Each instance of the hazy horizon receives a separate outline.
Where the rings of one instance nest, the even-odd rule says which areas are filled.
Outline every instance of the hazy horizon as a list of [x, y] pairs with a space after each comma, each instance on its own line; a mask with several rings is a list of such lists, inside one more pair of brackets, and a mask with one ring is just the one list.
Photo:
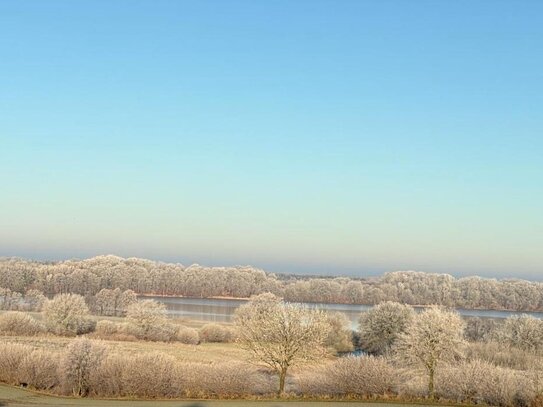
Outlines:
[[542, 3], [529, 2], [276, 1], [116, 2], [10, 1], [0, 2], [0, 179], [3, 189], [0, 201], [0, 256], [55, 260], [106, 254], [211, 265], [250, 264], [272, 272], [350, 275], [374, 275], [397, 270], [536, 279], [543, 274], [543, 115]]

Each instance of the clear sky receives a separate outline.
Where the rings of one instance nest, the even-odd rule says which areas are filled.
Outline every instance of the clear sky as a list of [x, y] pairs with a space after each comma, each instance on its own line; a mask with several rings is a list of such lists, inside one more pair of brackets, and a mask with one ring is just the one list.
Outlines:
[[270, 1], [0, 0], [0, 255], [44, 259], [83, 257], [106, 253], [209, 265], [253, 264], [271, 271], [363, 275], [410, 269], [425, 271], [537, 278], [543, 274], [543, 1], [361, 1]]

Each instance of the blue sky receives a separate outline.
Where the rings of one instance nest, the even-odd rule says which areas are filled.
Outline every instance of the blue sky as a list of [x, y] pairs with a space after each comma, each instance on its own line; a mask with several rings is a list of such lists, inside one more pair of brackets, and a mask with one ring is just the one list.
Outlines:
[[362, 275], [409, 269], [440, 272], [537, 278], [543, 270], [543, 3], [535, 1], [98, 1], [91, 2], [2, 0], [0, 10], [0, 254], [42, 259], [59, 259], [109, 253], [201, 264], [254, 264], [270, 271]]

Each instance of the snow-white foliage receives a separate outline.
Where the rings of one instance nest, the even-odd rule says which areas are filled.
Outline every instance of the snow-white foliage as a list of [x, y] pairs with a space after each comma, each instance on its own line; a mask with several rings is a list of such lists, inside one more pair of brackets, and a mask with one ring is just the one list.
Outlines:
[[444, 310], [437, 307], [432, 307], [416, 315], [404, 334], [400, 334], [394, 347], [395, 353], [399, 361], [403, 362], [410, 366], [417, 366], [428, 375], [428, 393], [430, 397], [434, 397], [434, 381], [439, 365], [445, 362], [451, 362], [459, 358], [464, 344], [463, 333], [464, 323], [460, 316], [455, 312]]
[[415, 314], [412, 307], [394, 302], [384, 302], [361, 314], [359, 321], [359, 329], [360, 343], [363, 349], [371, 353], [382, 354], [389, 350], [400, 334], [404, 332], [411, 323]]

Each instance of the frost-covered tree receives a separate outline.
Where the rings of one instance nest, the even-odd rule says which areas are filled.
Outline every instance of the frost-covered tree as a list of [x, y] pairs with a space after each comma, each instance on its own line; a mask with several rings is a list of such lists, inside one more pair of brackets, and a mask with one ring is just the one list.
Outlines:
[[74, 340], [67, 348], [60, 362], [60, 370], [63, 383], [67, 391], [76, 396], [87, 396], [90, 389], [90, 379], [95, 370], [99, 367], [107, 352], [107, 348], [99, 342], [90, 340], [86, 338], [80, 338]]
[[366, 351], [377, 354], [382, 354], [389, 350], [401, 333], [403, 333], [413, 320], [415, 314], [412, 307], [394, 302], [384, 302], [361, 314], [359, 320], [359, 332], [360, 342], [362, 346]]
[[44, 317], [47, 327], [53, 332], [62, 335], [75, 335], [88, 332], [93, 329], [92, 322], [89, 317], [89, 310], [82, 296], [74, 294], [61, 294], [56, 296], [51, 300], [46, 302], [43, 307]]
[[463, 336], [464, 322], [458, 313], [441, 309], [437, 307], [432, 307], [415, 316], [405, 333], [401, 333], [394, 347], [395, 353], [399, 360], [404, 362], [411, 366], [417, 366], [426, 372], [428, 379], [428, 394], [433, 399], [435, 392], [435, 374], [441, 363], [450, 362], [460, 357], [464, 341]]
[[133, 334], [140, 339], [156, 341], [169, 341], [175, 339], [177, 328], [167, 321], [165, 305], [152, 300], [145, 300], [136, 302], [129, 306], [127, 310], [127, 319]]
[[518, 348], [531, 351], [537, 351], [543, 349], [543, 321], [528, 315], [508, 317], [498, 333], [500, 340]]
[[119, 288], [113, 289], [106, 289], [104, 288], [95, 295], [94, 302], [94, 308], [100, 315], [117, 316], [124, 316], [128, 307], [137, 301], [137, 297], [134, 291], [130, 290], [121, 291]]
[[330, 328], [326, 316], [322, 311], [307, 308], [296, 304], [284, 303], [269, 295], [264, 297], [260, 296], [239, 307], [236, 313], [235, 320], [238, 327], [238, 341], [251, 355], [254, 360], [266, 365], [278, 374], [279, 378], [278, 394], [283, 394], [285, 387], [285, 380], [290, 367], [313, 360], [325, 352], [324, 344]]

